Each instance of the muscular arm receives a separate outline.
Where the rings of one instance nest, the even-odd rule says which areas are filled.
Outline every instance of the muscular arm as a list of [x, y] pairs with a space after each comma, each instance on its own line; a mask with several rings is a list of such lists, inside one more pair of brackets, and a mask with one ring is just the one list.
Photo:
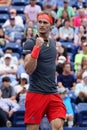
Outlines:
[[26, 72], [29, 74], [32, 74], [36, 68], [37, 64], [37, 59], [31, 57], [31, 54], [27, 54], [29, 55], [26, 55], [25, 60], [25, 64], [24, 62]]
[[36, 39], [36, 45], [34, 47], [36, 46], [36, 52], [34, 48], [33, 49], [31, 53], [31, 54], [26, 55], [25, 60], [25, 64], [24, 62], [26, 72], [29, 74], [32, 74], [36, 68], [37, 64], [37, 61], [38, 57], [36, 56], [37, 57], [33, 57], [32, 52], [34, 52], [34, 55], [37, 55], [37, 52], [39, 57], [39, 55], [38, 48], [40, 52], [40, 49], [44, 42], [43, 38], [39, 37]]

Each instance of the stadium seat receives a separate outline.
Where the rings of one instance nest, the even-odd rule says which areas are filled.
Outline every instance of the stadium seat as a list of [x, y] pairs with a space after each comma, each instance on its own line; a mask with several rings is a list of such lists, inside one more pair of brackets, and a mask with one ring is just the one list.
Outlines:
[[70, 4], [69, 2], [70, 6], [76, 5], [75, 4], [77, 0], [70, 0]]
[[57, 2], [57, 6], [58, 8], [63, 7], [63, 0], [61, 0]]
[[7, 6], [2, 7], [4, 6], [0, 6], [0, 15], [3, 14], [8, 14], [9, 12], [9, 7]]
[[67, 48], [67, 54], [69, 55], [72, 62], [74, 61], [74, 57], [76, 53], [76, 51], [77, 51], [75, 46], [74, 46], [73, 42], [63, 42], [62, 40], [61, 44], [66, 48]]
[[24, 0], [12, 0], [12, 5], [14, 5], [21, 6], [26, 5], [26, 1]]
[[16, 112], [15, 112], [13, 116], [12, 121], [14, 127], [24, 127], [25, 126], [24, 121], [24, 115], [25, 111], [24, 110], [20, 110]]
[[24, 12], [25, 5], [24, 7], [23, 5], [21, 6], [13, 5], [13, 8], [17, 10], [17, 14], [23, 14]]
[[20, 58], [22, 53], [22, 49], [21, 44], [13, 43], [7, 43], [4, 49], [3, 48], [4, 52], [7, 48], [11, 48], [13, 51], [13, 55], [17, 56], [19, 60]]
[[79, 103], [77, 106], [76, 111], [77, 115], [78, 125], [81, 127], [87, 127], [87, 103]]
[[0, 25], [3, 25], [5, 22], [9, 17], [9, 15], [7, 14], [1, 14], [0, 12]]
[[68, 49], [68, 52], [72, 52], [73, 42], [69, 42], [65, 41], [67, 42], [60, 41], [62, 45]]

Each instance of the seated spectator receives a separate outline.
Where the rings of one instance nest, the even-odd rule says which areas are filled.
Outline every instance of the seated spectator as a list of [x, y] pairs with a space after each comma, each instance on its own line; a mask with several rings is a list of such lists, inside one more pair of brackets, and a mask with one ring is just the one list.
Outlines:
[[76, 97], [77, 97], [75, 102], [76, 104], [86, 102], [87, 104], [87, 71], [84, 71], [83, 75], [82, 73], [82, 82], [81, 83], [77, 83], [75, 89], [75, 93]]
[[78, 32], [79, 33], [75, 34], [74, 39], [74, 45], [78, 47], [81, 46], [81, 37], [84, 36], [85, 36], [85, 30], [83, 26], [81, 26], [78, 28]]
[[[87, 18], [84, 18], [82, 21], [82, 25], [80, 26], [83, 26], [85, 35], [86, 35], [87, 31]], [[79, 30], [79, 27], [75, 27], [75, 34], [77, 34]]]
[[26, 40], [33, 37], [33, 28], [29, 27], [26, 29], [25, 36], [25, 38]]
[[68, 18], [66, 21], [65, 19], [63, 26], [59, 28], [59, 38], [61, 42], [65, 42], [64, 41], [68, 42], [72, 42], [74, 38], [74, 32], [73, 28], [70, 27], [70, 20]]
[[11, 4], [12, 0], [0, 0], [0, 6], [11, 6]]
[[67, 53], [67, 48], [62, 45], [61, 42], [56, 42], [56, 47], [57, 53], [57, 59], [56, 60], [60, 59], [58, 57], [60, 56], [64, 56], [66, 58], [66, 62], [70, 62], [70, 58]]
[[12, 56], [9, 54], [5, 54], [4, 56], [4, 60], [3, 65], [1, 62], [0, 67], [0, 81], [4, 76], [8, 76], [11, 80], [12, 85], [13, 84], [17, 83], [16, 79], [17, 69], [17, 65], [13, 64], [11, 64], [11, 60]]
[[26, 93], [28, 89], [29, 85], [28, 83], [29, 79], [28, 75], [26, 73], [22, 73], [20, 79], [19, 80], [19, 84], [16, 86], [14, 88], [16, 95], [16, 99], [20, 106], [24, 108], [25, 105]]
[[0, 25], [0, 48], [1, 48], [5, 47], [6, 43], [5, 35], [2, 27]]
[[81, 82], [82, 80], [82, 76], [83, 72], [87, 70], [87, 57], [83, 57], [81, 63], [80, 65], [79, 63], [78, 69], [76, 73], [77, 78], [77, 82]]
[[36, 0], [30, 0], [30, 1], [29, 5], [26, 5], [25, 8], [24, 12], [26, 20], [27, 23], [29, 20], [33, 21], [34, 24], [38, 23], [37, 22], [37, 17], [38, 13], [42, 12], [41, 11], [41, 7], [40, 6], [36, 4]]
[[64, 87], [68, 89], [69, 90], [74, 90], [75, 84], [76, 81], [72, 70], [71, 71], [71, 67], [70, 63], [65, 63], [63, 67], [63, 73], [57, 77], [57, 82], [59, 87]]
[[[6, 50], [4, 47], [4, 56], [6, 54], [10, 54], [12, 56], [11, 59], [11, 64], [13, 64], [17, 66], [19, 63], [18, 58], [15, 56], [13, 56], [13, 51], [11, 47], [7, 47]], [[0, 64], [4, 64], [5, 60], [4, 62], [4, 57], [3, 55], [0, 59]]]
[[51, 11], [55, 11], [57, 8], [56, 4], [57, 6], [57, 4], [56, 0], [43, 0], [43, 9], [46, 10]]
[[56, 64], [56, 68], [57, 76], [63, 73], [63, 68], [65, 61], [66, 63], [66, 58], [63, 56], [59, 56], [57, 61]]
[[2, 93], [0, 89], [0, 127], [6, 127], [4, 126], [8, 127], [11, 127], [12, 125], [12, 124], [10, 120], [12, 117], [13, 116], [14, 112], [18, 111], [19, 109], [20, 108], [18, 104], [10, 99], [6, 98], [8, 99], [6, 99], [2, 97]]
[[57, 17], [60, 18], [61, 18], [62, 14], [62, 11], [65, 10], [68, 12], [69, 16], [69, 18], [74, 17], [75, 14], [73, 9], [70, 5], [69, 7], [69, 0], [64, 0], [64, 4], [63, 7], [59, 8], [57, 12]]
[[63, 66], [65, 62], [65, 61], [70, 62], [70, 59], [67, 54], [67, 50], [63, 45], [62, 46], [60, 42], [56, 42], [57, 58], [56, 56], [56, 77], [60, 74], [62, 74], [63, 70]]
[[2, 93], [2, 97], [5, 98], [10, 99], [14, 101], [16, 98], [15, 92], [13, 88], [10, 84], [10, 78], [8, 77], [3, 77], [1, 87], [0, 85], [0, 89]]
[[77, 0], [73, 6], [73, 7], [77, 8], [75, 9], [77, 10], [81, 8], [86, 8], [87, 6], [85, 1], [83, 0]]
[[28, 20], [25, 24], [25, 25], [26, 30], [29, 26], [29, 28], [34, 28], [34, 24], [32, 20]]
[[9, 21], [10, 19], [10, 24], [7, 28], [6, 26], [5, 33], [5, 37], [7, 41], [8, 42], [17, 43], [21, 43], [22, 39], [24, 35], [24, 28], [19, 25], [16, 25], [15, 21], [15, 17], [10, 17]]
[[20, 94], [18, 93], [24, 89], [26, 89], [27, 90], [29, 85], [28, 84], [29, 78], [27, 74], [25, 73], [21, 73], [21, 75], [19, 79], [19, 84], [16, 86], [14, 88], [16, 94]]
[[34, 33], [33, 32], [33, 28], [31, 27], [27, 27], [24, 34], [24, 38], [22, 40], [22, 46], [25, 44], [26, 40], [31, 38], [35, 35], [33, 35]]
[[59, 91], [60, 96], [63, 100], [63, 101], [66, 107], [67, 112], [66, 115], [66, 120], [64, 121], [67, 121], [68, 125], [69, 128], [73, 127], [74, 121], [74, 112], [72, 106], [71, 100], [69, 96], [68, 97], [67, 92], [65, 88], [63, 87], [58, 89]]
[[80, 27], [82, 24], [82, 22], [84, 18], [87, 19], [87, 15], [86, 17], [84, 8], [80, 8], [82, 9], [79, 9], [78, 14], [77, 16], [73, 17], [72, 22], [73, 27]]
[[[86, 42], [82, 42], [81, 45], [82, 50], [81, 50], [79, 54], [78, 52], [75, 56], [75, 60], [74, 58], [75, 63], [74, 68], [76, 72], [77, 70], [79, 65], [81, 65], [81, 62], [83, 57], [87, 57], [87, 42]], [[87, 39], [85, 40], [86, 41]]]
[[82, 45], [84, 43], [87, 41], [86, 35], [85, 35], [81, 37], [81, 45], [77, 47], [77, 51], [76, 55], [78, 53], [82, 53], [83, 52]]
[[[19, 26], [24, 27], [23, 20], [21, 16], [17, 15], [17, 13], [16, 9], [12, 8], [11, 8], [9, 12], [9, 17], [14, 17], [15, 19], [15, 24]], [[4, 29], [9, 26], [10, 26], [10, 20], [8, 18], [6, 21], [2, 26]]]
[[[68, 19], [69, 19], [69, 15], [67, 11], [68, 10], [64, 10], [63, 9], [62, 14], [60, 18], [58, 18], [57, 22], [57, 26], [58, 28], [62, 26], [63, 26], [64, 21]], [[72, 27], [71, 23], [70, 24]], [[70, 20], [71, 22], [71, 19]]]

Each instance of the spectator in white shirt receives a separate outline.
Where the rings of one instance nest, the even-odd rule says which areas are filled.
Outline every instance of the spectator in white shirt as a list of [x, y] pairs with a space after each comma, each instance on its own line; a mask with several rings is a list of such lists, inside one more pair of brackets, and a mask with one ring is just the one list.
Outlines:
[[68, 42], [73, 41], [74, 37], [74, 29], [70, 27], [70, 19], [66, 19], [65, 21], [64, 19], [64, 24], [63, 22], [64, 26], [60, 27], [59, 32], [59, 37], [61, 42], [66, 41]]
[[[11, 8], [9, 13], [10, 17], [15, 17], [15, 21], [16, 25], [20, 25], [20, 26], [24, 27], [23, 20], [21, 16], [17, 15], [17, 13], [16, 9], [12, 8]], [[4, 24], [3, 23], [3, 28], [5, 28], [9, 26], [10, 24], [10, 20], [8, 18]]]
[[[6, 49], [4, 51], [4, 55], [7, 54], [11, 54], [12, 58], [11, 56], [11, 64], [13, 64], [17, 66], [18, 64], [19, 66], [19, 62], [17, 57], [15, 56], [13, 56], [13, 49], [10, 47], [6, 47]], [[4, 57], [3, 55], [0, 59], [0, 64], [2, 64], [6, 61], [4, 61]]]
[[80, 103], [85, 102], [87, 103], [87, 70], [83, 72], [85, 73], [82, 74], [82, 82], [77, 84], [75, 88], [76, 102], [75, 101], [76, 104]]
[[14, 87], [15, 93], [18, 94], [25, 89], [26, 90], [28, 90], [28, 85], [29, 87], [28, 80], [29, 82], [29, 77], [27, 73], [21, 73], [20, 79], [19, 80], [19, 84], [18, 85]]
[[12, 58], [11, 54], [5, 54], [4, 57], [4, 63], [2, 64], [0, 64], [0, 78], [1, 80], [4, 76], [8, 76], [11, 80], [11, 83], [14, 83], [16, 80], [17, 69], [17, 65], [13, 64], [11, 64], [11, 58]]

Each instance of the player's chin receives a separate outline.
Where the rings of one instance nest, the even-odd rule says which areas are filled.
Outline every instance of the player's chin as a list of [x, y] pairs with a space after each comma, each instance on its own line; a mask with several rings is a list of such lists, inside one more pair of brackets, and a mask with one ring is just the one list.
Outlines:
[[44, 34], [47, 32], [43, 30], [44, 31], [40, 30], [39, 29], [39, 33]]

